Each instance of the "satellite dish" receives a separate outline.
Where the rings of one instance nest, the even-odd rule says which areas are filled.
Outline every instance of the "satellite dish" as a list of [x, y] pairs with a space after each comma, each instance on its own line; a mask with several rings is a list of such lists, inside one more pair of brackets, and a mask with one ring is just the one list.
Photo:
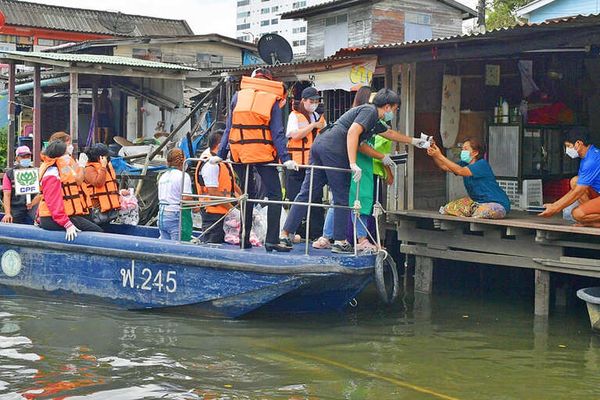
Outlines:
[[259, 39], [257, 46], [259, 54], [264, 61], [268, 64], [273, 65], [284, 63], [289, 63], [293, 58], [293, 53], [292, 48], [287, 40], [281, 36], [276, 34], [265, 34]]
[[108, 13], [102, 13], [98, 15], [98, 20], [101, 25], [112, 32], [120, 34], [128, 34], [133, 32], [136, 27], [135, 23], [127, 16], [119, 12], [115, 13], [112, 12]]

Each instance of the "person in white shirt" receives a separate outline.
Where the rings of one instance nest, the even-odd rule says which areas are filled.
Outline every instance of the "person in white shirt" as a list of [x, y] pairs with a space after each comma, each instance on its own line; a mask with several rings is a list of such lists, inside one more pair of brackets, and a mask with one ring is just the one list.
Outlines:
[[[180, 148], [175, 148], [170, 150], [167, 156], [167, 162], [169, 169], [160, 176], [158, 183], [159, 213], [158, 225], [160, 233], [160, 239], [171, 240], [179, 240], [181, 236], [180, 233], [180, 223], [182, 193], [192, 193], [191, 180], [188, 174], [183, 172], [184, 156], [183, 152]], [[183, 197], [184, 200], [189, 198]]]

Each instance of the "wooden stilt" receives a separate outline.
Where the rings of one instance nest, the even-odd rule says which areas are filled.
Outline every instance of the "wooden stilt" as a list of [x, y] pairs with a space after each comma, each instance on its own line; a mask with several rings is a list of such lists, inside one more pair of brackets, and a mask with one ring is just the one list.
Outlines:
[[40, 64], [36, 64], [34, 68], [33, 85], [34, 85], [33, 90], [33, 147], [31, 150], [33, 153], [33, 161], [35, 166], [39, 166], [41, 161], [40, 154], [42, 145], [41, 140], [41, 105], [42, 99], [41, 76]]
[[433, 259], [429, 257], [417, 256], [415, 258], [415, 292], [427, 294], [432, 294], [433, 266]]
[[15, 63], [10, 63], [8, 73], [8, 113], [9, 119], [7, 143], [7, 166], [12, 167], [15, 159], [15, 143], [16, 125], [15, 104], [16, 90], [15, 92], [16, 70]]
[[535, 270], [535, 299], [534, 314], [537, 316], [549, 316], [550, 283], [550, 273], [547, 271]]
[[71, 72], [70, 75], [70, 133], [72, 139], [72, 143], [76, 150], [78, 149], [78, 144], [79, 140], [78, 129], [79, 124], [78, 117], [78, 111], [79, 89], [79, 77], [77, 72]]

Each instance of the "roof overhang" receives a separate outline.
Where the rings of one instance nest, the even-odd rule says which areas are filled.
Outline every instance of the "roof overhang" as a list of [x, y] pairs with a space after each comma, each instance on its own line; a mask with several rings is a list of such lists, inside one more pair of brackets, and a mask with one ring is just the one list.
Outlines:
[[529, 14], [530, 13], [549, 4], [554, 2], [556, 0], [536, 0], [522, 7], [518, 8], [515, 12], [518, 17], [522, 17]]
[[127, 57], [107, 56], [100, 56], [88, 54], [70, 54], [12, 51], [2, 51], [0, 55], [0, 62], [36, 66], [51, 66], [55, 72], [78, 73], [88, 75], [94, 75], [117, 76], [183, 80], [189, 71], [193, 71], [197, 69], [178, 65], [141, 60]]

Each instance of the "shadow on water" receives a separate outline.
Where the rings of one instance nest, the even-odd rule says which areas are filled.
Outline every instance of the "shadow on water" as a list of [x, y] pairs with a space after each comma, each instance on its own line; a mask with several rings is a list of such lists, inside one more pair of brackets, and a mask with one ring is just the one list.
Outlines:
[[410, 295], [388, 308], [378, 301], [374, 289], [370, 288], [358, 298], [358, 305], [344, 313], [312, 316], [257, 315], [241, 320], [209, 319], [166, 312], [129, 312], [101, 305], [19, 296], [0, 299], [0, 399], [69, 397], [91, 399], [175, 398], [180, 399], [406, 399], [529, 399], [598, 397], [597, 380], [600, 364], [600, 339], [590, 332], [583, 309], [580, 305], [555, 312], [549, 320], [533, 319], [529, 295], [519, 290], [509, 296], [493, 290], [486, 294], [469, 288], [467, 282], [463, 291], [447, 290], [442, 283], [434, 296]]

